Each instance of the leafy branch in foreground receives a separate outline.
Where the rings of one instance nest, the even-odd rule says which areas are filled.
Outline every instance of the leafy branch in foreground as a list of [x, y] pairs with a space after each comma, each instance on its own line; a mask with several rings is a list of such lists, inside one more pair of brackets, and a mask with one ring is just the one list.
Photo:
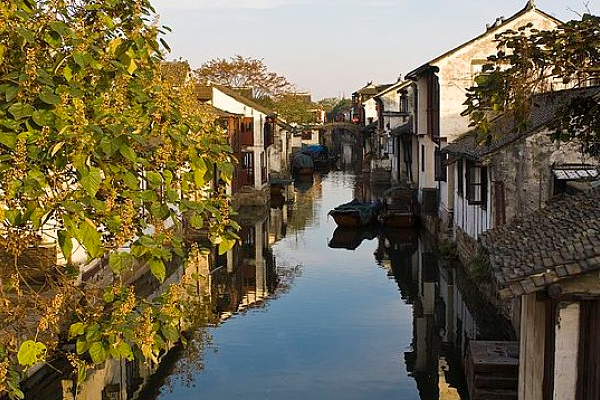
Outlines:
[[[100, 364], [108, 357], [129, 357], [136, 353], [152, 361], [180, 334], [166, 316], [169, 311], [157, 304], [152, 305], [119, 285], [127, 271], [146, 267], [161, 283], [166, 277], [166, 265], [176, 257], [187, 257], [181, 236], [183, 216], [194, 221], [194, 228], [204, 228], [223, 253], [235, 243], [234, 225], [229, 218], [229, 199], [221, 192], [208, 189], [216, 168], [221, 171], [220, 178], [229, 182], [232, 158], [226, 136], [196, 101], [192, 83], [175, 86], [161, 75], [161, 28], [152, 22], [155, 13], [147, 0], [66, 1], [52, 0], [1, 0], [0, 9], [0, 245], [3, 249], [0, 267], [0, 317], [4, 322], [0, 339], [0, 395], [6, 391], [12, 399], [24, 396], [17, 385], [24, 369], [38, 362], [49, 360], [61, 348], [61, 338], [66, 330], [80, 348], [68, 355], [78, 367], [83, 363]], [[82, 276], [81, 270], [107, 262], [114, 274], [112, 281], [98, 283]], [[59, 253], [36, 261], [28, 255], [49, 252], [56, 241]], [[121, 325], [122, 336], [114, 327], [129, 321], [133, 334]], [[147, 333], [135, 333], [145, 325]]]
[[[514, 119], [519, 130], [525, 128], [534, 103], [534, 94], [564, 87], [578, 87], [588, 84], [591, 79], [597, 79], [600, 74], [600, 18], [586, 13], [581, 19], [567, 22], [550, 31], [540, 31], [527, 26], [516, 30], [509, 30], [497, 35], [498, 47], [497, 54], [490, 56], [480, 75], [476, 77], [476, 85], [468, 89], [466, 107], [462, 115], [468, 115], [471, 120], [471, 125], [478, 129], [480, 142], [484, 142], [491, 134], [495, 118], [502, 114]], [[575, 139], [584, 140], [584, 150], [594, 152], [600, 139], [598, 131], [589, 128], [597, 124], [597, 114], [598, 108], [595, 100], [587, 101], [585, 108], [580, 100], [575, 98], [558, 111], [553, 140], [568, 141]]]

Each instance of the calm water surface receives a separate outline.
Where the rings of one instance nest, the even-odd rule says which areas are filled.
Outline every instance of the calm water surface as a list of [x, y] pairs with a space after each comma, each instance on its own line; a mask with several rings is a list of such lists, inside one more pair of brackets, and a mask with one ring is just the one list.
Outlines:
[[[172, 370], [174, 374], [161, 381], [157, 399], [164, 400], [203, 399], [371, 399], [460, 399], [458, 393], [446, 383], [445, 373], [439, 374], [440, 366], [447, 368], [427, 347], [428, 337], [421, 338], [421, 350], [417, 349], [419, 338], [415, 337], [418, 317], [427, 314], [427, 305], [420, 305], [416, 315], [410, 287], [402, 292], [398, 288], [414, 283], [398, 281], [398, 272], [409, 279], [415, 263], [419, 265], [416, 239], [409, 233], [396, 240], [367, 232], [361, 237], [342, 237], [342, 246], [353, 247], [360, 243], [355, 250], [328, 247], [337, 225], [326, 213], [340, 203], [349, 201], [365, 189], [351, 173], [334, 172], [298, 188], [284, 224], [268, 231], [276, 272], [295, 270], [293, 284], [282, 293], [259, 282], [242, 282], [242, 285], [256, 287], [254, 295], [260, 297], [260, 291], [274, 291], [268, 297], [246, 307], [244, 312], [234, 313], [221, 324], [209, 330], [213, 340], [202, 356], [202, 366], [190, 367], [189, 353], [184, 350]], [[431, 318], [425, 318], [425, 330], [435, 330]], [[279, 218], [275, 214], [280, 210], [271, 210], [271, 223]], [[246, 292], [245, 299], [237, 302], [253, 303]], [[262, 274], [255, 275], [263, 282], [269, 282]]]

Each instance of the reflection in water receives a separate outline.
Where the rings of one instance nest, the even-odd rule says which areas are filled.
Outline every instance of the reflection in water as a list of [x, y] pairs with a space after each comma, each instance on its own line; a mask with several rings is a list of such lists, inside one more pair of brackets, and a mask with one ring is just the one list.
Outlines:
[[[190, 338], [188, 347], [174, 347], [157, 367], [137, 362], [115, 361], [93, 374], [80, 391], [78, 399], [119, 400], [145, 399], [179, 400], [194, 398], [229, 399], [362, 399], [453, 400], [466, 399], [461, 363], [469, 340], [510, 338], [510, 328], [503, 329], [496, 316], [491, 315], [457, 266], [437, 258], [434, 240], [424, 232], [374, 227], [354, 230], [338, 229], [326, 213], [334, 206], [360, 196], [366, 201], [380, 193], [364, 180], [343, 172], [331, 172], [325, 176], [317, 175], [308, 182], [296, 182], [276, 194], [268, 210], [242, 210], [239, 214], [241, 244], [222, 256], [212, 251], [192, 272], [181, 265], [172, 267], [168, 281], [174, 282], [191, 274], [199, 275], [198, 294], [206, 296], [209, 325], [198, 329]], [[34, 377], [28, 399], [73, 399], [67, 385], [71, 376], [50, 371]], [[135, 285], [150, 294], [163, 289], [142, 275]]]

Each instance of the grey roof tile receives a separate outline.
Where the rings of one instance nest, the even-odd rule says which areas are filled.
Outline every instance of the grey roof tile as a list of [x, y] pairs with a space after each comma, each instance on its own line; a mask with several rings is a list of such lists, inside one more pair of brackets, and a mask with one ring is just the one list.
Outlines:
[[455, 141], [444, 147], [442, 151], [452, 155], [464, 156], [473, 159], [477, 159], [494, 152], [511, 143], [540, 131], [554, 119], [555, 112], [565, 103], [577, 97], [588, 97], [596, 95], [600, 92], [599, 86], [581, 88], [564, 90], [541, 94], [534, 97], [534, 102], [532, 110], [527, 123], [527, 129], [519, 131], [514, 121], [506, 117], [499, 117], [495, 125], [496, 127], [491, 136], [494, 140], [484, 145], [478, 144], [476, 141], [477, 131], [472, 131], [468, 132]]
[[[520, 291], [518, 287], [524, 284], [523, 293], [528, 291], [535, 285], [531, 278], [536, 275], [551, 273], [558, 279], [579, 274], [586, 271], [600, 269], [600, 246], [594, 244], [600, 242], [600, 229], [589, 229], [600, 223], [600, 188], [590, 190], [572, 195], [564, 195], [550, 202], [547, 207], [522, 218], [513, 224], [492, 229], [481, 235], [480, 240], [481, 244], [488, 252], [493, 273], [500, 288], [510, 286], [515, 294]], [[536, 286], [546, 286], [549, 282], [534, 278]]]

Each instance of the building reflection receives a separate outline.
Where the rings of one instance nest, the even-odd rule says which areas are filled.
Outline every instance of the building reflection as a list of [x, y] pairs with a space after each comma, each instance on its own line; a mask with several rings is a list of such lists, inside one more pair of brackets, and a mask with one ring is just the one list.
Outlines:
[[410, 348], [404, 354], [407, 371], [415, 380], [421, 399], [459, 400], [468, 398], [463, 370], [463, 365], [469, 341], [484, 339], [489, 340], [510, 340], [514, 335], [510, 323], [497, 315], [492, 308], [488, 306], [471, 283], [467, 279], [462, 267], [457, 262], [440, 258], [435, 240], [426, 231], [420, 231], [395, 229], [383, 231], [379, 237], [379, 245], [374, 255], [379, 265], [388, 270], [388, 275], [396, 280], [402, 299], [413, 307], [413, 336]]
[[[88, 378], [77, 390], [77, 399], [94, 400], [115, 400], [152, 399], [158, 396], [159, 390], [172, 375], [192, 374], [203, 368], [203, 341], [206, 324], [218, 325], [234, 315], [251, 309], [263, 307], [268, 300], [288, 291], [300, 271], [298, 266], [277, 266], [271, 246], [286, 236], [290, 216], [296, 211], [295, 223], [299, 228], [303, 226], [299, 218], [313, 218], [308, 209], [294, 210], [295, 196], [300, 195], [304, 197], [319, 196], [319, 189], [312, 184], [307, 191], [300, 194], [290, 185], [282, 191], [283, 201], [275, 201], [270, 209], [256, 208], [240, 210], [237, 220], [241, 227], [239, 234], [241, 242], [231, 250], [220, 256], [215, 248], [207, 254], [199, 254], [195, 262], [174, 261], [167, 267], [167, 277], [161, 285], [148, 270], [143, 269], [128, 277], [126, 283], [134, 286], [138, 295], [150, 299], [166, 291], [170, 284], [185, 282], [191, 287], [189, 295], [200, 299], [206, 312], [202, 317], [202, 324], [192, 336], [188, 347], [176, 346], [156, 365], [138, 360], [107, 360], [104, 366], [88, 373]], [[74, 376], [67, 360], [54, 360], [51, 368], [40, 368], [24, 385], [26, 399], [37, 400], [75, 400]], [[103, 281], [113, 276], [107, 267], [98, 271], [89, 281]], [[206, 241], [201, 240], [200, 247], [207, 246]], [[187, 373], [181, 368], [190, 369]]]

